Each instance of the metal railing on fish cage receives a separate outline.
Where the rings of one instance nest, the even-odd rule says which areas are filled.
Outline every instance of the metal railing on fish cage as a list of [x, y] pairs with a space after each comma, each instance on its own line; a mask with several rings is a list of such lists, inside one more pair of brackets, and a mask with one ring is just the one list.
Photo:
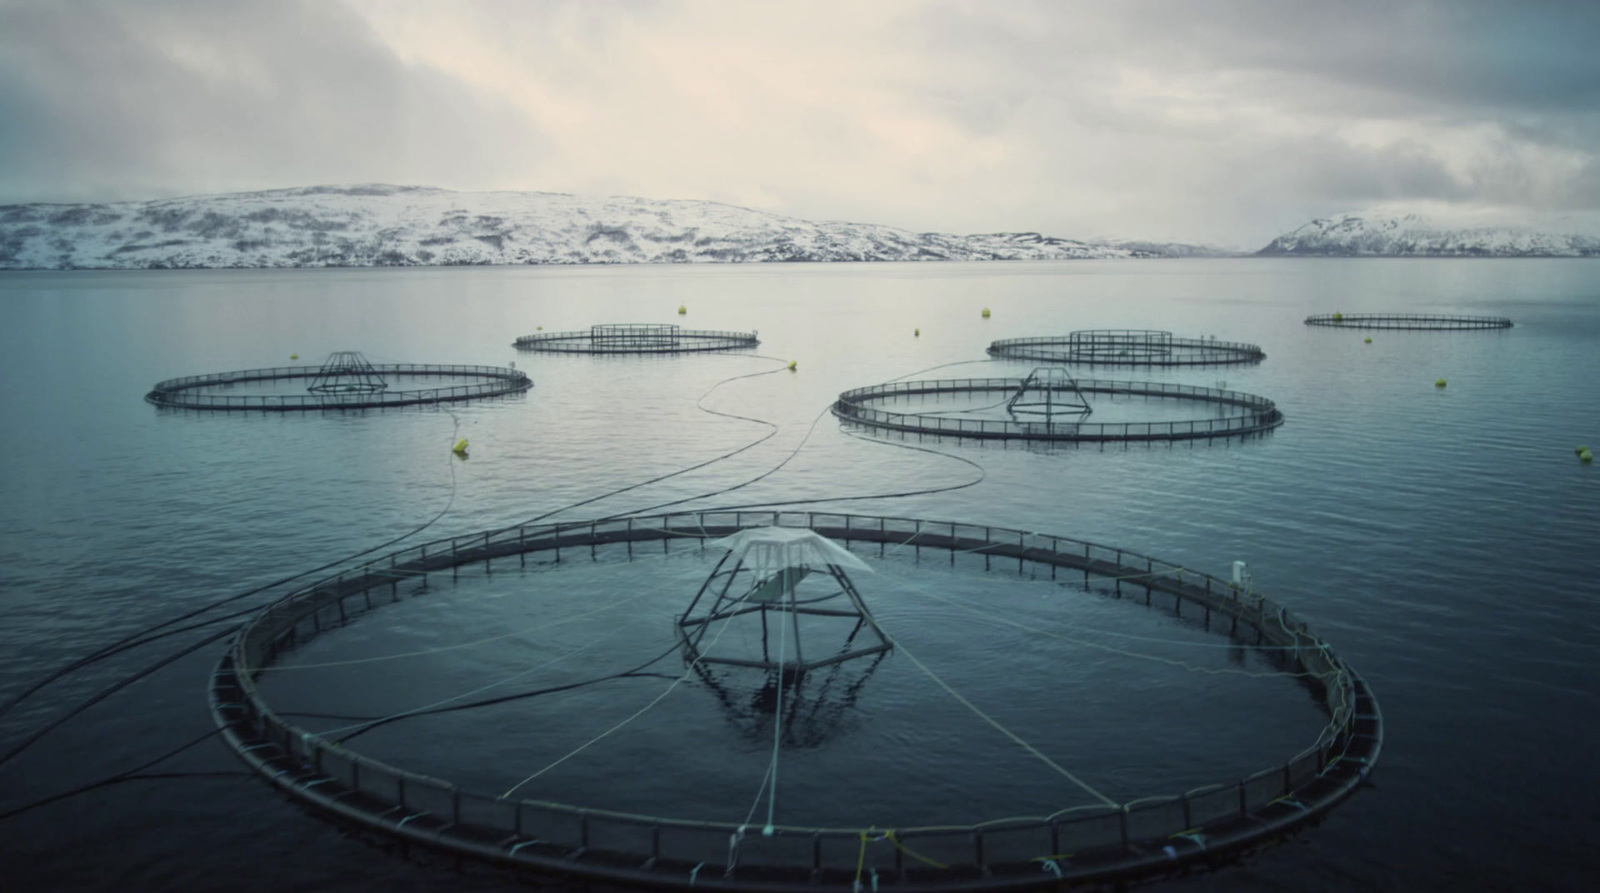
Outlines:
[[1268, 398], [1230, 390], [1164, 383], [1077, 379], [1069, 396], [1092, 394], [1170, 398], [1240, 410], [1234, 414], [1211, 418], [1150, 422], [1089, 422], [1070, 419], [1042, 421], [1011, 419], [958, 418], [917, 412], [896, 412], [873, 405], [904, 398], [921, 397], [945, 398], [973, 395], [1018, 393], [1028, 380], [1001, 377], [885, 383], [842, 392], [832, 408], [840, 420], [870, 428], [945, 437], [1069, 442], [1170, 441], [1250, 436], [1267, 432], [1283, 424], [1284, 415]]
[[[1005, 528], [882, 516], [785, 512], [706, 512], [523, 526], [427, 543], [397, 552], [290, 594], [251, 619], [220, 662], [210, 682], [211, 712], [227, 743], [250, 767], [289, 797], [357, 831], [515, 870], [653, 889], [862, 890], [868, 885], [901, 890], [1043, 889], [1074, 882], [1115, 883], [1211, 865], [1315, 823], [1367, 779], [1381, 750], [1384, 723], [1375, 698], [1363, 679], [1288, 610], [1246, 587], [1130, 551], [1065, 537]], [[985, 569], [1115, 580], [1118, 592], [1142, 590], [1145, 603], [1204, 624], [1245, 647], [1270, 648], [1323, 706], [1329, 721], [1313, 743], [1282, 762], [1241, 778], [1176, 793], [963, 826], [911, 827], [769, 827], [747, 836], [741, 823], [690, 820], [465, 791], [449, 780], [418, 774], [366, 757], [285, 720], [262, 696], [255, 681], [275, 660], [320, 634], [402, 598], [401, 584], [426, 584], [428, 575], [481, 563], [593, 561], [600, 557], [696, 550], [712, 539], [761, 525], [809, 529], [858, 551], [913, 550], [919, 561], [930, 555], [983, 555]]]
[[1304, 321], [1306, 325], [1360, 329], [1412, 330], [1472, 330], [1512, 328], [1514, 324], [1511, 319], [1502, 317], [1463, 315], [1411, 314], [1367, 314], [1363, 313], [1349, 314], [1336, 312], [1329, 314], [1315, 314], [1307, 317]]
[[1213, 338], [1179, 338], [1166, 331], [1151, 330], [1102, 329], [1074, 331], [1065, 336], [1034, 337], [997, 340], [986, 349], [992, 357], [1085, 365], [1140, 366], [1210, 366], [1260, 363], [1266, 355], [1258, 345], [1217, 340]]
[[760, 343], [756, 332], [744, 332], [682, 329], [676, 325], [654, 324], [603, 324], [593, 326], [587, 331], [537, 333], [517, 338], [512, 345], [521, 351], [587, 354], [665, 354], [732, 350], [754, 348]]
[[[512, 368], [476, 365], [401, 364], [365, 364], [359, 374], [369, 381], [373, 376], [411, 378], [474, 379], [469, 383], [428, 388], [397, 388], [390, 385], [329, 388], [326, 367], [288, 366], [197, 375], [160, 381], [145, 396], [146, 401], [159, 407], [202, 410], [267, 411], [352, 410], [415, 406], [511, 395], [529, 390], [533, 383], [526, 373]], [[304, 394], [241, 395], [206, 393], [204, 389], [228, 387], [240, 384], [304, 379], [313, 383]]]

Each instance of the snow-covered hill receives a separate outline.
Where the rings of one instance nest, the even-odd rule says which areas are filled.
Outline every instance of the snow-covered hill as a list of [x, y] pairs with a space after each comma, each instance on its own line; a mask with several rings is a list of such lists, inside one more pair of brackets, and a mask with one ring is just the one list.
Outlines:
[[1422, 215], [1347, 214], [1341, 217], [1315, 220], [1273, 240], [1257, 254], [1268, 256], [1371, 256], [1472, 257], [1600, 256], [1600, 235], [1587, 223], [1573, 219], [1558, 219], [1539, 223], [1459, 220], [1445, 221]]
[[1144, 240], [1114, 239], [1097, 238], [1086, 240], [1087, 245], [1125, 250], [1131, 252], [1134, 256], [1175, 258], [1180, 257], [1209, 258], [1238, 257], [1250, 255], [1250, 251], [1216, 246]]
[[1165, 252], [1047, 237], [1034, 233], [1002, 233], [964, 236], [912, 232], [887, 226], [802, 220], [717, 203], [528, 192], [463, 193], [434, 188], [372, 185], [349, 187], [319, 187], [110, 204], [37, 204], [0, 206], [0, 269], [228, 268], [408, 265], [1059, 259], [1164, 256]]

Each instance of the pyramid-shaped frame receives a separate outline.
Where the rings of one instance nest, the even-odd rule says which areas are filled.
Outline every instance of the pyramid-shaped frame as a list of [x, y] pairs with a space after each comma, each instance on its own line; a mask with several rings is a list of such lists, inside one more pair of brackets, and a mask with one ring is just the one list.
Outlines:
[[[874, 621], [845, 569], [872, 570], [846, 549], [810, 530], [776, 527], [751, 528], [708, 545], [728, 549], [677, 623], [686, 661], [696, 665], [719, 664], [777, 672], [782, 680], [797, 680], [811, 670], [890, 650], [893, 646]], [[710, 603], [700, 614], [695, 611], [704, 600]]]
[[321, 394], [373, 394], [387, 389], [388, 384], [365, 357], [358, 351], [340, 351], [331, 354], [307, 388], [309, 392]]
[[1066, 369], [1058, 367], [1038, 367], [1026, 377], [1017, 391], [1006, 404], [1007, 413], [1021, 421], [1036, 421], [1053, 422], [1062, 417], [1073, 417], [1071, 421], [1080, 421], [1093, 411], [1073, 376]]

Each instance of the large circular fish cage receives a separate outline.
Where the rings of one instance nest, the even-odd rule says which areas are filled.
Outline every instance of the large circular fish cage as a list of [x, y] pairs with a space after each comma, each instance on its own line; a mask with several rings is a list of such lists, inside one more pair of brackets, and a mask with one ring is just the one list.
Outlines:
[[1502, 317], [1463, 315], [1406, 314], [1345, 314], [1336, 312], [1331, 314], [1315, 314], [1307, 317], [1304, 321], [1306, 325], [1360, 329], [1413, 330], [1432, 330], [1439, 331], [1462, 330], [1501, 329], [1514, 327], [1511, 319]]
[[969, 378], [885, 383], [842, 392], [831, 409], [839, 419], [868, 428], [941, 437], [1058, 442], [1151, 442], [1252, 436], [1270, 431], [1283, 423], [1284, 415], [1268, 398], [1225, 389], [1162, 383], [1068, 378], [1043, 388], [1045, 395], [1056, 394], [1063, 403], [1092, 394], [1125, 397], [1170, 398], [1209, 406], [1224, 414], [1217, 417], [1153, 422], [1087, 422], [1063, 416], [1040, 421], [1014, 419], [960, 418], [921, 412], [896, 412], [883, 406], [909, 398], [942, 398], [1018, 394], [1032, 379], [998, 378]]
[[[1248, 588], [1136, 553], [1063, 537], [1003, 528], [877, 516], [811, 513], [713, 512], [676, 514], [561, 525], [531, 525], [429, 543], [389, 555], [281, 599], [249, 621], [221, 660], [210, 682], [210, 708], [228, 746], [263, 779], [310, 810], [369, 836], [538, 876], [657, 889], [824, 890], [961, 890], [1040, 889], [1076, 883], [1114, 883], [1221, 864], [1315, 822], [1363, 784], [1379, 755], [1384, 731], [1378, 706], [1365, 681], [1288, 610]], [[1228, 651], [1260, 649], [1311, 692], [1327, 722], [1311, 746], [1259, 771], [1172, 795], [1150, 796], [970, 825], [812, 827], [704, 821], [481, 793], [369, 757], [285, 719], [263, 696], [257, 681], [277, 662], [385, 606], [410, 602], [427, 591], [429, 575], [440, 581], [474, 570], [503, 576], [531, 563], [570, 567], [648, 555], [691, 557], [713, 539], [767, 526], [817, 533], [864, 559], [898, 550], [922, 566], [1035, 579], [1054, 588], [1077, 576], [1115, 582], [1116, 595], [1229, 639]], [[692, 803], [692, 789], [669, 802]], [[1040, 679], [1042, 695], [1056, 684]]]
[[[330, 376], [325, 367], [289, 366], [198, 375], [159, 381], [145, 396], [146, 401], [160, 407], [202, 410], [263, 411], [294, 411], [375, 409], [444, 403], [517, 394], [533, 386], [528, 374], [512, 368], [474, 365], [403, 364], [365, 364], [358, 375]], [[282, 381], [310, 381], [304, 394], [242, 394], [214, 393], [244, 384], [274, 383]], [[388, 387], [396, 380], [414, 379], [424, 382], [431, 378], [462, 383], [429, 387]]]
[[1034, 337], [998, 340], [990, 344], [986, 352], [992, 357], [1081, 365], [1146, 366], [1210, 366], [1260, 363], [1266, 355], [1259, 345], [1220, 341], [1208, 338], [1180, 338], [1167, 331], [1105, 329], [1074, 331], [1065, 336]]
[[676, 325], [656, 324], [605, 324], [592, 326], [588, 331], [538, 333], [517, 338], [513, 344], [518, 350], [557, 353], [615, 355], [638, 354], [669, 354], [734, 350], [754, 348], [760, 343], [755, 332], [743, 332], [682, 329]]

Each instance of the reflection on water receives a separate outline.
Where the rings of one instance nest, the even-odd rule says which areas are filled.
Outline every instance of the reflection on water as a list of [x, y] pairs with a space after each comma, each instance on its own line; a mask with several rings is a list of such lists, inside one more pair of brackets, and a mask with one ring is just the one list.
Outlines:
[[[1592, 596], [1600, 480], [1572, 451], [1600, 440], [1593, 382], [1600, 379], [1600, 265], [1587, 261], [1194, 260], [1140, 262], [11, 274], [0, 277], [0, 400], [6, 473], [0, 474], [1, 697], [132, 629], [402, 535], [449, 505], [428, 536], [500, 527], [712, 459], [705, 467], [596, 501], [559, 517], [595, 517], [741, 487], [684, 507], [922, 493], [835, 504], [852, 510], [1003, 525], [1120, 545], [1213, 573], [1247, 559], [1260, 587], [1304, 617], [1375, 686], [1390, 732], [1375, 784], [1294, 845], [1269, 851], [1214, 878], [1173, 880], [1172, 887], [1427, 889], [1462, 875], [1499, 888], [1585, 889], [1600, 860], [1588, 843], [1600, 826], [1574, 782], [1590, 776], [1600, 610]], [[1094, 328], [1153, 328], [1262, 345], [1260, 365], [1111, 375], [1241, 390], [1274, 399], [1289, 420], [1270, 437], [1214, 443], [1053, 450], [848, 434], [826, 412], [840, 391], [902, 377], [1023, 376], [1038, 363], [985, 359], [990, 341]], [[226, 875], [241, 889], [463, 889], [479, 882], [388, 859], [285, 807], [254, 781], [169, 778], [116, 785], [35, 811], [0, 835], [0, 851], [18, 887], [199, 889]], [[1078, 737], [1051, 758], [1091, 760], [1105, 788], [1137, 788], [1150, 771], [1206, 776], [1251, 755], [1250, 725], [1220, 745], [1232, 716], [1271, 717], [1230, 685], [1198, 703], [1109, 659], [1085, 655], [1064, 678], [1047, 648], [1037, 668], [997, 679], [950, 678], [951, 685], [1016, 689], [1019, 721], [1071, 725]], [[263, 367], [358, 348], [373, 362], [518, 364], [536, 383], [524, 398], [439, 409], [300, 415], [161, 413], [140, 399], [155, 381], [193, 373]], [[202, 687], [214, 655], [204, 651], [113, 697], [1, 769], [6, 804], [30, 801], [140, 764], [207, 730]], [[949, 698], [917, 699], [927, 681], [891, 654], [816, 747], [797, 748], [797, 764], [834, 760], [832, 742], [899, 729], [884, 749], [954, 766], [982, 734]], [[762, 332], [754, 354], [604, 359], [517, 354], [514, 336], [622, 321], [673, 323], [680, 303], [706, 328]], [[952, 606], [914, 603], [908, 590], [874, 614], [930, 666], [982, 667], [988, 654], [1033, 661], [1022, 633]], [[487, 713], [461, 742], [514, 731], [560, 754], [588, 723], [616, 722], [668, 684], [646, 676], [595, 686], [593, 702], [618, 712]], [[369, 710], [402, 710], [515, 672], [505, 656], [476, 654], [394, 687], [333, 675], [326, 693], [390, 692]], [[1303, 325], [1306, 314], [1336, 310], [1509, 315], [1517, 328], [1490, 332], [1357, 333]], [[164, 652], [155, 644], [76, 677], [0, 720], [8, 742]], [[765, 763], [763, 742], [738, 736], [723, 702], [697, 686], [699, 723], [749, 747], [750, 770], [706, 802], [748, 804]], [[637, 663], [674, 646], [670, 625], [640, 612], [638, 639]], [[1095, 711], [1079, 725], [1071, 710], [1132, 686], [1148, 708]], [[197, 748], [170, 763], [173, 770], [235, 770], [220, 749]], [[608, 780], [578, 766], [557, 793], [607, 791]], [[610, 758], [655, 767], [649, 748], [626, 744]], [[901, 702], [919, 720], [860, 722]], [[644, 781], [639, 797], [671, 796], [665, 772]], [[738, 705], [759, 706], [758, 682], [732, 691]], [[455, 437], [471, 439], [472, 461], [450, 463]], [[634, 743], [669, 730], [651, 711]], [[488, 775], [527, 774], [533, 751]], [[1135, 636], [1108, 615], [1082, 627]], [[1039, 797], [1019, 778], [1001, 796]], [[329, 645], [357, 647], [358, 623]], [[361, 739], [381, 751], [391, 726]], [[1311, 700], [1289, 685], [1299, 717]]]

